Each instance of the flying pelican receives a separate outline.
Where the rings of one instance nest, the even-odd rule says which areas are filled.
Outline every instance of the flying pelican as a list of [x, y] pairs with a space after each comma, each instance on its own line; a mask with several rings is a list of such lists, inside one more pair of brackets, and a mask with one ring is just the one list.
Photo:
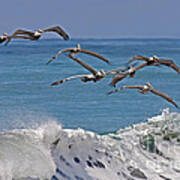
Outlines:
[[55, 32], [59, 34], [59, 35], [63, 37], [64, 40], [68, 40], [69, 38], [68, 34], [60, 27], [58, 26], [53, 26], [55, 27], [51, 27], [43, 30], [39, 29], [38, 30], [34, 32], [20, 29], [16, 30], [9, 38], [6, 44], [7, 45], [11, 40], [14, 36], [21, 35], [26, 35], [24, 36], [23, 36], [25, 40], [26, 39], [33, 40], [37, 40], [41, 37], [42, 33], [47, 32]]
[[135, 76], [136, 71], [146, 66], [148, 66], [148, 62], [144, 62], [146, 63], [143, 63], [136, 67], [132, 66], [128, 66], [128, 68], [129, 70], [125, 72], [121, 73], [122, 72], [118, 73], [115, 74], [111, 83], [115, 88], [116, 84], [116, 83], [120, 81], [129, 75], [131, 79], [132, 78]]
[[[4, 32], [2, 36], [0, 36], [0, 43], [2, 43], [6, 41], [7, 39], [7, 41], [12, 38], [15, 39], [20, 38], [20, 39], [24, 38], [22, 39], [27, 39], [27, 37], [25, 36], [18, 36], [16, 35], [12, 37], [7, 35], [6, 31], [5, 34]], [[5, 45], [6, 45], [6, 44], [5, 43]]]
[[156, 56], [155, 55], [152, 57], [147, 57], [139, 55], [134, 56], [132, 59], [131, 58], [128, 62], [128, 64], [136, 60], [142, 60], [147, 62], [149, 66], [150, 65], [155, 65], [159, 64], [160, 65], [164, 65], [170, 67], [176, 71], [176, 72], [180, 73], [180, 69], [172, 60], [164, 59], [160, 59]]
[[121, 71], [122, 68], [117, 68], [117, 69], [106, 72], [102, 69], [99, 71], [98, 71], [92, 67], [81, 60], [77, 58], [76, 58], [70, 54], [67, 56], [70, 57], [70, 58], [78, 63], [86, 69], [91, 72], [91, 74], [79, 75], [71, 76], [62, 80], [58, 81], [55, 82], [51, 84], [52, 86], [56, 85], [61, 84], [72, 79], [76, 79], [79, 78], [82, 80], [80, 81], [86, 82], [91, 81], [96, 82], [100, 80], [106, 76], [110, 74], [114, 74], [120, 71]]
[[85, 49], [81, 49], [80, 44], [77, 44], [77, 47], [73, 48], [61, 49], [63, 50], [58, 51], [58, 53], [54, 56], [46, 63], [47, 65], [53, 61], [53, 60], [57, 58], [57, 56], [61, 54], [62, 53], [70, 52], [68, 53], [73, 56], [79, 53], [83, 53], [91, 55], [96, 57], [100, 59], [109, 64], [110, 64], [109, 60], [105, 59], [104, 57], [99, 54], [96, 53]]
[[127, 86], [123, 86], [119, 88], [109, 92], [108, 93], [109, 96], [111, 94], [117, 92], [124, 89], [139, 89], [139, 92], [143, 94], [147, 94], [148, 92], [152, 92], [152, 93], [161, 97], [165, 99], [171, 103], [177, 108], [179, 108], [179, 106], [167, 95], [153, 88], [149, 82], [147, 82], [146, 85], [137, 85]]

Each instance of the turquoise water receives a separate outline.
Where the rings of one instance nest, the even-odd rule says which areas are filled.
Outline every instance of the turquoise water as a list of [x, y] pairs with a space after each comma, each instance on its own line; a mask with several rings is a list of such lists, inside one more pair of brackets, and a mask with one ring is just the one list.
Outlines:
[[[52, 82], [77, 74], [84, 74], [89, 73], [79, 65], [69, 59], [64, 55], [60, 55], [53, 63], [48, 66], [44, 64], [61, 49], [69, 47], [74, 47], [79, 42], [82, 48], [90, 50], [99, 53], [111, 61], [111, 65], [106, 64], [93, 57], [87, 55], [81, 54], [77, 56], [99, 70], [102, 68], [106, 71], [116, 68], [120, 66], [132, 57], [137, 54], [148, 56], [156, 55], [163, 58], [173, 59], [180, 67], [180, 40], [176, 39], [109, 39], [74, 39], [67, 41], [52, 39], [41, 40], [37, 41], [13, 41], [7, 46], [0, 45], [0, 78], [1, 82], [0, 89], [0, 130], [38, 126], [48, 121], [54, 120], [62, 124], [63, 128], [78, 128], [78, 127], [100, 133], [108, 131], [113, 131], [134, 124], [146, 121], [147, 118], [159, 114], [161, 110], [168, 107], [174, 112], [179, 111], [163, 99], [152, 94], [142, 95], [134, 90], [127, 90], [107, 97], [107, 92], [113, 89], [109, 84], [111, 81], [111, 75], [96, 83], [91, 82], [87, 83], [83, 83], [79, 79], [70, 81], [55, 87], [49, 86]], [[117, 88], [122, 85], [143, 84], [148, 81], [157, 89], [167, 94], [174, 99], [176, 103], [180, 105], [180, 76], [170, 68], [162, 66], [161, 68], [153, 67], [144, 68], [137, 72], [134, 78], [127, 78], [117, 84]]]

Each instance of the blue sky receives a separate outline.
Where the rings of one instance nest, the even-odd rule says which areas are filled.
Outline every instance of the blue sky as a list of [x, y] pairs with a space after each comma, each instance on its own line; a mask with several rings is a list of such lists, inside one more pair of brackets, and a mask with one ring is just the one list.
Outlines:
[[35, 30], [39, 28], [45, 28], [54, 25], [60, 25], [69, 33], [72, 38], [118, 38], [137, 37], [135, 38], [144, 37], [176, 37], [180, 38], [180, 0], [5, 0], [1, 2], [0, 21], [0, 29], [1, 33], [5, 32], [12, 33], [15, 29], [22, 28], [31, 30]]

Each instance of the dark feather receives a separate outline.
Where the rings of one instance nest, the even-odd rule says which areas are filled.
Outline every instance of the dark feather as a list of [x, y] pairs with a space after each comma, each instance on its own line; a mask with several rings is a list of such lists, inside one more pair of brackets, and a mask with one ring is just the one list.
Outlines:
[[64, 38], [64, 40], [68, 40], [70, 38], [68, 34], [60, 27], [58, 26], [54, 26], [56, 27], [52, 27], [42, 30], [45, 32], [52, 32], [50, 31], [55, 32], [57, 33]]

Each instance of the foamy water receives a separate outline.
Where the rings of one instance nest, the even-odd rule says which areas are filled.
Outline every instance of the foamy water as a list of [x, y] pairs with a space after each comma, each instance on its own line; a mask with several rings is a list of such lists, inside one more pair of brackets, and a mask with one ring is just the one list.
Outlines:
[[154, 117], [149, 118], [146, 123], [142, 123], [125, 128], [115, 132], [101, 135], [81, 129], [64, 129], [54, 121], [51, 121], [35, 129], [25, 129], [8, 131], [0, 134], [0, 179], [3, 180], [24, 180], [28, 179], [73, 180], [128, 180], [142, 179], [157, 180], [168, 179], [179, 180], [180, 174], [180, 114], [175, 112], [169, 112], [169, 109], [164, 109], [162, 113]]

